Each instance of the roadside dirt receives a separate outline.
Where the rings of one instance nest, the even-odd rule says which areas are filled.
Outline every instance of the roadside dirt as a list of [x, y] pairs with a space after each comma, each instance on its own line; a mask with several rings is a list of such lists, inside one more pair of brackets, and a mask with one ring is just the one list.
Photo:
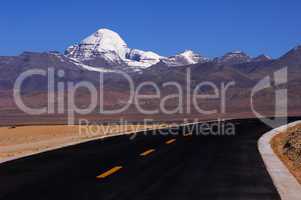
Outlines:
[[2, 160], [43, 151], [48, 149], [55, 148], [67, 144], [90, 140], [95, 138], [97, 138], [115, 135], [119, 133], [135, 132], [147, 129], [153, 129], [162, 128], [167, 126], [166, 124], [162, 124], [146, 125], [101, 125], [79, 126], [57, 125], [41, 126], [23, 126], [1, 127], [0, 130], [0, 161]]
[[286, 132], [281, 133], [274, 137], [271, 142], [271, 145], [273, 149], [276, 154], [288, 168], [290, 171], [296, 178], [301, 185], [301, 124], [294, 127], [289, 128]]

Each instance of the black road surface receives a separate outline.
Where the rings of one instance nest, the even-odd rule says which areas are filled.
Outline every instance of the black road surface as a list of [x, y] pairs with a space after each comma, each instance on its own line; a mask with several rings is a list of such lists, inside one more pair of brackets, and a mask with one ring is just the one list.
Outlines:
[[[234, 136], [219, 136], [197, 135], [198, 131], [194, 131], [192, 136], [164, 134], [140, 134], [134, 139], [129, 139], [130, 136], [119, 136], [86, 143], [49, 152], [5, 163], [0, 165], [0, 200], [18, 199], [33, 200], [39, 199], [44, 200], [78, 200], [97, 200], [121, 200], [125, 199], [134, 200], [156, 200], [160, 199], [165, 200], [208, 199], [251, 200], [264, 200], [269, 199], [276, 200], [280, 198], [265, 168], [257, 147], [257, 141], [262, 134], [270, 129], [258, 120], [248, 119], [229, 121], [235, 124], [236, 131]], [[144, 152], [144, 156], [139, 155]]]

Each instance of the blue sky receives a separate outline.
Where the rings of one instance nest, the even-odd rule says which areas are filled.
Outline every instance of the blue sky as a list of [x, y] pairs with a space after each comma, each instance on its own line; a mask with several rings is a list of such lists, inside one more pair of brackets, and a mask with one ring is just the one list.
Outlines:
[[43, 51], [54, 50], [63, 51], [68, 46], [79, 41], [100, 28], [109, 28], [119, 33], [129, 46], [145, 50], [152, 50], [165, 56], [174, 54], [186, 49], [191, 49], [204, 55], [210, 57], [220, 56], [226, 52], [234, 50], [242, 50], [253, 56], [264, 53], [274, 57], [278, 57], [301, 42], [301, 0], [245, 0], [187, 0], [183, 1], [167, 0], [87, 0], [83, 1], [77, 0], [28, 0], [24, 1], [10, 0], [1, 2], [0, 23], [0, 55], [15, 55], [25, 51]]

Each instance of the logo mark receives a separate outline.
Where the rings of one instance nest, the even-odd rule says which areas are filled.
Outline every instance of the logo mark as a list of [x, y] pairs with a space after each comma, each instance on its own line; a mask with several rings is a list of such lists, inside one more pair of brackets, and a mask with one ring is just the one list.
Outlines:
[[[279, 126], [287, 123], [287, 109], [288, 105], [287, 88], [278, 88], [280, 87], [288, 82], [287, 73], [287, 67], [285, 67], [273, 73], [273, 78], [272, 80], [271, 76], [267, 76], [258, 82], [252, 90], [251, 95], [251, 108], [254, 115], [267, 125], [271, 127], [271, 128], [275, 128]], [[275, 107], [273, 119], [269, 118], [268, 117], [261, 114], [257, 111], [255, 110], [254, 105], [254, 97], [257, 92], [264, 90], [269, 88], [275, 88]]]

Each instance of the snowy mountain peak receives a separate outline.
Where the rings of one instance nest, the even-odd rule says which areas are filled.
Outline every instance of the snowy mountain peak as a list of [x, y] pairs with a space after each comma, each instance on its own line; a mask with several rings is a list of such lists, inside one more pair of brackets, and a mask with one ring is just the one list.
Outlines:
[[185, 56], [190, 56], [196, 54], [191, 50], [186, 50], [183, 52], [179, 54], [184, 56], [187, 55]]
[[185, 50], [185, 51], [181, 53], [174, 56], [172, 56], [167, 58], [163, 58], [162, 61], [169, 66], [180, 66], [193, 64], [206, 62], [210, 59], [208, 59], [204, 57], [199, 54], [196, 53], [191, 50]]
[[216, 59], [218, 63], [225, 64], [236, 64], [248, 62], [251, 60], [250, 56], [249, 56], [245, 53], [243, 51], [237, 50], [238, 51], [233, 51], [225, 54], [225, 55], [220, 58], [218, 58]]
[[125, 53], [124, 49], [127, 48], [127, 45], [123, 39], [115, 32], [108, 29], [99, 29], [99, 30], [90, 36], [84, 39], [81, 43], [81, 44], [94, 45], [92, 46], [96, 48], [95, 49], [101, 52], [102, 51], [111, 51], [116, 52], [123, 57], [125, 57]]
[[81, 62], [91, 64], [95, 67], [99, 67], [99, 65], [109, 65], [113, 66], [122, 65], [130, 67], [133, 67], [133, 70], [136, 70], [140, 68], [145, 68], [155, 64], [159, 62], [162, 57], [155, 53], [150, 51], [145, 51], [147, 52], [141, 50], [128, 48], [126, 42], [121, 38], [119, 34], [111, 30], [103, 28], [96, 31], [96, 32], [82, 40], [79, 44], [71, 45], [65, 52], [66, 56], [70, 58], [75, 59]]
[[95, 57], [100, 56], [104, 57], [107, 60], [111, 62], [119, 61], [125, 58], [127, 51], [127, 45], [121, 37], [115, 32], [108, 29], [100, 29], [84, 39], [78, 44], [73, 45], [69, 47], [66, 51], [66, 56], [74, 58], [80, 60], [88, 60]]
[[159, 62], [162, 57], [159, 55], [151, 51], [144, 51], [136, 49], [128, 49], [125, 60], [126, 64], [132, 67], [136, 67], [145, 68], [149, 67]]

